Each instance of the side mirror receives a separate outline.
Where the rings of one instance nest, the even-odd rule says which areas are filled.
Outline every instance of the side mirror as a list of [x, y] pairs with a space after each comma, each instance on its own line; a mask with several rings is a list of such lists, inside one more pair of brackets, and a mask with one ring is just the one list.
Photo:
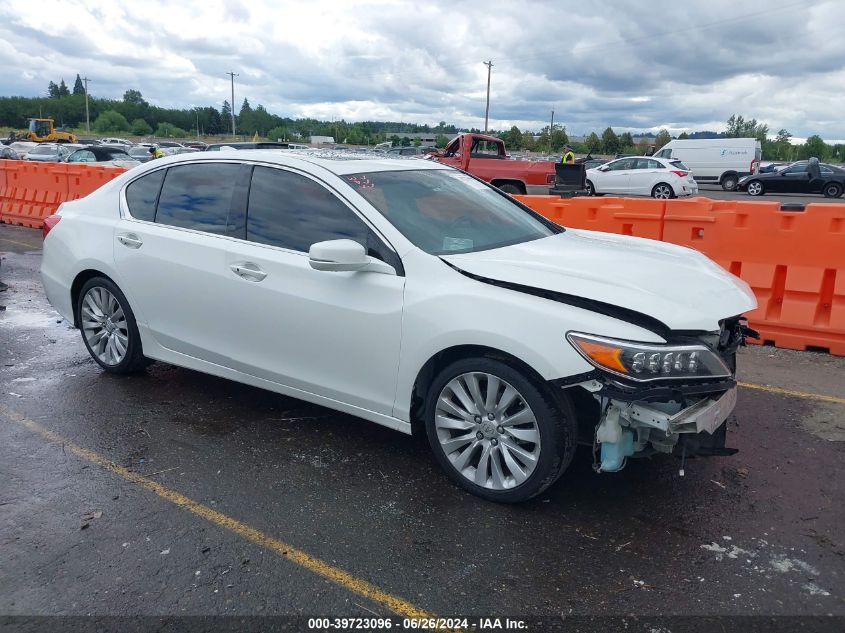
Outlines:
[[599, 166], [597, 169], [602, 172], [606, 172], [610, 170], [610, 168], [605, 166]]
[[319, 271], [338, 272], [350, 271], [371, 272], [396, 275], [396, 271], [392, 266], [380, 260], [367, 256], [364, 246], [354, 240], [346, 239], [339, 239], [314, 243], [309, 250], [309, 263], [312, 268]]

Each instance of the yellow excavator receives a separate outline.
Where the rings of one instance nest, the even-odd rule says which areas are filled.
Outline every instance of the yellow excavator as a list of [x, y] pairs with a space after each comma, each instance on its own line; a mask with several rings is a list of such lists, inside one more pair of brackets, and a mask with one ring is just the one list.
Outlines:
[[15, 134], [15, 133], [10, 134], [10, 139], [18, 141], [44, 142], [65, 143], [77, 143], [77, 138], [73, 133], [55, 128], [53, 119], [47, 118], [30, 118], [28, 121], [28, 127], [26, 131]]

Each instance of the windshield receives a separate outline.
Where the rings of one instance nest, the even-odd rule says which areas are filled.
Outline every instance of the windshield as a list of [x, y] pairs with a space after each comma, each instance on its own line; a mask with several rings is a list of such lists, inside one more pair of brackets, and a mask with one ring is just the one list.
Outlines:
[[53, 147], [45, 146], [41, 146], [32, 150], [29, 154], [38, 155], [42, 155], [53, 154], [57, 153], [57, 149]]
[[543, 238], [561, 232], [562, 228], [527, 211], [493, 188], [459, 171], [441, 169], [363, 173], [345, 176], [346, 181], [417, 247], [433, 255], [475, 252]]

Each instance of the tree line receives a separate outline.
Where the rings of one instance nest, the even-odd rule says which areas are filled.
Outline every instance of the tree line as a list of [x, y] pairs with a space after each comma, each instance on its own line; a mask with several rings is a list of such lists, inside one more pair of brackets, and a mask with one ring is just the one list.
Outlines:
[[[180, 138], [223, 135], [232, 132], [232, 106], [225, 100], [220, 109], [210, 106], [187, 109], [163, 108], [149, 104], [138, 90], [128, 89], [121, 99], [108, 99], [89, 96], [89, 111], [92, 131], [97, 133]], [[313, 136], [333, 137], [336, 142], [354, 145], [369, 145], [389, 141], [394, 145], [412, 145], [414, 141], [403, 134], [426, 133], [435, 135], [438, 147], [446, 146], [448, 136], [464, 131], [481, 132], [475, 128], [468, 130], [440, 121], [437, 126], [385, 121], [348, 122], [344, 120], [325, 121], [309, 118], [293, 119], [272, 114], [261, 104], [253, 108], [246, 97], [235, 116], [236, 134], [305, 142]], [[646, 154], [651, 144], [658, 149], [674, 138], [666, 129], [659, 130], [652, 144], [649, 137], [634, 138], [630, 132], [616, 133], [610, 125], [599, 134], [595, 130], [579, 141], [571, 140], [564, 125], [555, 124], [541, 129], [539, 134], [513, 126], [509, 130], [491, 131], [491, 135], [503, 139], [510, 150], [561, 153], [568, 148], [579, 154]], [[0, 127], [24, 128], [28, 117], [52, 117], [60, 127], [81, 130], [85, 127], [85, 88], [78, 73], [71, 90], [61, 78], [58, 84], [51, 80], [43, 97], [0, 97]], [[761, 141], [764, 160], [797, 160], [815, 156], [823, 160], [837, 159], [845, 162], [845, 146], [828, 144], [818, 135], [811, 136], [802, 145], [792, 145], [789, 131], [780, 129], [774, 139], [768, 139], [769, 127], [765, 123], [734, 114], [726, 121], [726, 131], [696, 133], [691, 137], [755, 137]], [[691, 138], [685, 132], [676, 138]]]
[[[232, 105], [225, 100], [221, 107], [209, 106], [186, 109], [164, 108], [149, 104], [138, 90], [130, 89], [125, 92], [122, 99], [99, 98], [89, 94], [89, 115], [92, 132], [103, 134], [130, 134], [140, 136], [186, 138], [197, 135], [220, 135], [231, 133]], [[322, 121], [311, 118], [293, 119], [272, 114], [261, 104], [254, 107], [245, 98], [235, 116], [236, 134], [251, 136], [255, 134], [265, 138], [306, 141], [312, 136], [330, 136], [341, 142], [358, 145], [381, 143], [390, 137], [409, 133], [456, 134], [460, 130], [442, 120], [437, 126], [389, 121]], [[51, 80], [43, 97], [0, 97], [0, 126], [16, 129], [25, 127], [29, 117], [53, 118], [58, 126], [84, 131], [86, 123], [85, 102], [85, 88], [79, 74], [71, 91], [62, 78], [58, 84]]]

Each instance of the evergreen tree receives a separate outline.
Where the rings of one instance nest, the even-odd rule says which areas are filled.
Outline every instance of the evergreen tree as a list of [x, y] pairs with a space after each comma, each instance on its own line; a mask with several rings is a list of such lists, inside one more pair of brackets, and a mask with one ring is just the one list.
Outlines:
[[55, 98], [59, 97], [59, 86], [52, 81], [50, 81], [48, 85], [48, 96], [51, 98]]
[[58, 90], [58, 97], [70, 96], [70, 91], [62, 78], [59, 85]]
[[602, 143], [604, 154], [618, 154], [620, 147], [620, 143], [619, 138], [612, 129], [611, 127], [607, 127], [602, 134]]
[[658, 133], [655, 138], [655, 149], [658, 150], [668, 143], [673, 139], [667, 129], [661, 129]]
[[225, 130], [226, 132], [230, 129], [232, 117], [232, 109], [228, 101], [224, 100], [221, 110], [221, 121], [222, 125], [221, 132]]
[[586, 138], [585, 143], [587, 149], [589, 153], [598, 152], [601, 150], [602, 144], [601, 140], [595, 132], [591, 132], [589, 136]]
[[84, 85], [81, 78], [77, 72], [76, 78], [72, 92], [73, 95], [84, 95], [85, 91]]

